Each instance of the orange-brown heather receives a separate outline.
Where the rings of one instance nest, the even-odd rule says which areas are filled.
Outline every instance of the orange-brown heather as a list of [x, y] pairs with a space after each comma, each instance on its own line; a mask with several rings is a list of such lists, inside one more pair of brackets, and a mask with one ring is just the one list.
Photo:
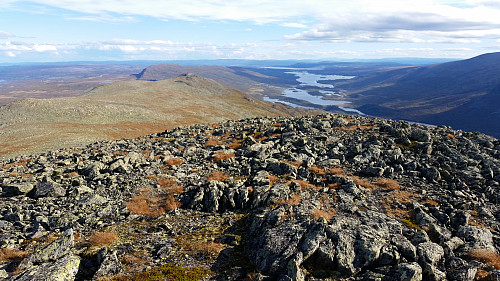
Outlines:
[[229, 175], [221, 171], [215, 171], [211, 173], [207, 178], [208, 181], [216, 180], [217, 181], [227, 181], [229, 179]]
[[213, 161], [217, 162], [222, 160], [229, 159], [235, 157], [235, 155], [236, 154], [232, 153], [216, 152], [213, 157]]
[[484, 263], [488, 266], [490, 266], [498, 270], [500, 270], [500, 255], [490, 250], [486, 249], [473, 249], [466, 255], [471, 259], [476, 260]]
[[118, 234], [115, 232], [95, 232], [93, 233], [92, 233], [89, 239], [90, 244], [91, 246], [100, 247], [108, 245], [112, 243], [118, 239]]
[[17, 250], [5, 248], [1, 248], [3, 249], [0, 249], [0, 262], [9, 261], [19, 259], [21, 259], [27, 256], [29, 254], [26, 252], [21, 250]]

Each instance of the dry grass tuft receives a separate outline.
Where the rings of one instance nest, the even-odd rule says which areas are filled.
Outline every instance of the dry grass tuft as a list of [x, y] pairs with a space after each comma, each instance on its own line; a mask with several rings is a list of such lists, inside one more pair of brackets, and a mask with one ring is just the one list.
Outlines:
[[400, 189], [400, 185], [399, 184], [396, 180], [384, 178], [379, 178], [373, 183], [378, 187], [383, 189], [392, 190], [398, 190]]
[[409, 219], [413, 216], [412, 211], [402, 208], [395, 208], [393, 204], [396, 201], [403, 204], [409, 204], [415, 199], [420, 197], [420, 194], [413, 192], [406, 191], [400, 190], [395, 190], [388, 196], [386, 200], [382, 203], [385, 213], [390, 217]]
[[216, 146], [222, 145], [222, 142], [216, 139], [210, 139], [205, 143], [205, 147]]
[[304, 162], [300, 161], [294, 161], [282, 160], [282, 162], [293, 166], [298, 169], [302, 164]]
[[158, 185], [163, 188], [163, 190], [170, 194], [180, 194], [184, 191], [183, 190], [182, 186], [178, 185], [176, 180], [172, 178], [168, 177], [162, 177], [158, 179]]
[[27, 252], [20, 250], [16, 250], [4, 248], [0, 249], [0, 262], [2, 262], [14, 260], [21, 259], [25, 258], [28, 254]]
[[308, 169], [308, 170], [318, 175], [326, 175], [326, 173], [325, 169], [322, 168], [317, 166], [313, 166]]
[[69, 173], [65, 176], [68, 178], [71, 178], [76, 177], [80, 174], [79, 173], [75, 171]]
[[370, 182], [370, 181], [364, 178], [360, 178], [356, 176], [351, 176], [352, 180], [353, 178], [354, 183], [365, 188], [369, 188], [370, 189], [374, 187]]
[[270, 186], [272, 187], [278, 180], [278, 177], [274, 175], [268, 174], [267, 177], [268, 178], [270, 182]]
[[331, 189], [338, 189], [340, 187], [340, 183], [330, 183], [332, 184], [328, 184], [328, 187]]
[[233, 153], [229, 153], [229, 154], [222, 152], [216, 152], [213, 157], [213, 161], [217, 162], [222, 160], [229, 159], [235, 157], [235, 154]]
[[157, 180], [158, 184], [162, 187], [170, 187], [176, 184], [177, 184], [177, 182], [174, 178], [168, 177], [162, 177]]
[[415, 198], [419, 198], [420, 196], [421, 195], [415, 192], [412, 192], [400, 190], [391, 194], [390, 199], [395, 200], [396, 200], [401, 203], [406, 204], [411, 203], [414, 197]]
[[148, 256], [149, 254], [144, 250], [140, 251], [137, 251], [123, 255], [120, 259], [121, 263], [125, 266], [125, 272], [129, 273], [133, 272], [142, 271], [146, 266], [147, 261], [148, 263]]
[[364, 130], [368, 130], [373, 128], [374, 126], [352, 125], [351, 126], [335, 127], [334, 129], [345, 131], [349, 131]]
[[478, 269], [474, 278], [474, 280], [483, 281], [490, 281], [494, 279], [490, 278], [490, 273], [487, 271], [483, 269]]
[[220, 181], [224, 182], [229, 180], [229, 175], [221, 171], [215, 171], [211, 173], [207, 178], [208, 181], [217, 180], [215, 181]]
[[343, 173], [343, 172], [342, 168], [331, 168], [327, 170], [327, 174], [336, 175], [342, 175]]
[[500, 270], [500, 255], [490, 250], [486, 249], [472, 249], [467, 255], [467, 257], [471, 258], [471, 259], [485, 263], [488, 266], [494, 267], [495, 269]]
[[182, 187], [177, 185], [173, 185], [167, 189], [166, 193], [162, 193], [156, 194], [151, 191], [146, 189], [142, 190], [139, 194], [134, 196], [127, 202], [126, 201], [126, 206], [131, 214], [143, 215], [152, 216], [157, 216], [162, 214], [169, 210], [173, 210], [180, 207], [180, 202], [177, 202], [172, 194], [177, 194], [182, 192]]
[[22, 159], [14, 163], [6, 165], [7, 166], [3, 166], [3, 169], [9, 169], [13, 167], [18, 166], [26, 167], [28, 162], [32, 160], [28, 158], [29, 159]]
[[164, 162], [168, 165], [172, 166], [176, 165], [180, 165], [184, 162], [181, 159], [177, 158], [171, 158], [167, 160]]
[[89, 239], [90, 245], [96, 247], [100, 247], [108, 245], [112, 243], [118, 239], [118, 234], [115, 232], [94, 232], [90, 237]]
[[323, 188], [314, 185], [305, 180], [293, 180], [293, 182], [298, 183], [301, 187], [303, 189], [313, 189], [320, 190]]
[[240, 148], [241, 146], [242, 141], [240, 140], [234, 139], [226, 145], [231, 149], [235, 149], [235, 150]]
[[217, 256], [225, 247], [223, 244], [214, 242], [196, 242], [189, 245], [189, 250], [193, 251], [195, 254], [199, 254], [205, 256]]
[[288, 204], [294, 206], [300, 204], [302, 199], [300, 194], [296, 193], [293, 193], [289, 198], [285, 199], [278, 199], [274, 200], [274, 203], [278, 205], [283, 205]]
[[149, 196], [143, 195], [136, 195], [131, 198], [126, 204], [126, 206], [130, 212], [130, 213], [140, 215], [144, 215], [153, 216], [160, 215], [165, 212], [163, 209], [156, 207], [158, 203], [157, 201]]
[[421, 203], [425, 205], [428, 205], [436, 207], [439, 206], [439, 202], [435, 201], [431, 199], [428, 198], [423, 201]]
[[171, 194], [167, 194], [165, 198], [163, 203], [162, 208], [168, 211], [175, 210], [175, 209], [180, 207], [181, 205], [181, 203], [175, 200], [175, 197]]
[[335, 211], [332, 209], [326, 210], [318, 209], [314, 209], [311, 211], [311, 215], [314, 220], [316, 220], [320, 218], [323, 218], [328, 221], [335, 215]]

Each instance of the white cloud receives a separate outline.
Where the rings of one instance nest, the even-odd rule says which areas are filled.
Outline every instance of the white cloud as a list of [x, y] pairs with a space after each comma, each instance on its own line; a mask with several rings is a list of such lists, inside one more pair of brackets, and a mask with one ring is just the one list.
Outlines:
[[[315, 40], [339, 42], [414, 42], [437, 41], [462, 42], [463, 40], [451, 40], [456, 32], [468, 32], [468, 38], [478, 39], [484, 36], [500, 36], [500, 1], [494, 0], [351, 0], [310, 0], [305, 2], [297, 0], [280, 1], [272, 0], [241, 0], [237, 1], [215, 0], [190, 0], [180, 1], [164, 0], [160, 1], [154, 0], [33, 0], [29, 2], [75, 11], [83, 15], [72, 19], [99, 21], [133, 21], [135, 16], [147, 16], [165, 20], [177, 19], [195, 21], [207, 20], [226, 21], [245, 21], [257, 24], [276, 23], [284, 27], [309, 29], [303, 32], [285, 36], [286, 39], [299, 40]], [[7, 5], [13, 5], [22, 0], [4, 0]], [[441, 34], [436, 38], [429, 37], [433, 31]], [[303, 23], [318, 23], [312, 27]]]
[[[79, 12], [94, 15], [109, 15], [109, 13], [132, 16], [130, 15], [149, 16], [164, 19], [201, 20], [205, 19], [212, 20], [224, 20], [251, 21], [261, 23], [273, 22], [282, 19], [301, 15], [304, 8], [300, 9], [298, 8], [304, 5], [303, 1], [294, 0], [290, 0], [285, 4], [279, 1], [265, 0], [242, 0], [238, 1], [212, 0], [207, 1], [203, 0], [170, 1], [144, 0], [140, 1], [132, 0], [103, 0], [99, 1], [93, 0], [32, 0], [31, 2]], [[101, 20], [104, 18], [98, 17], [82, 17], [82, 19], [89, 20]], [[9, 3], [22, 2], [21, 0], [8, 0]]]
[[443, 41], [455, 42], [463, 42], [463, 40], [454, 40], [459, 33], [461, 38], [488, 38], [493, 36], [500, 37], [500, 10], [487, 9], [483, 7], [461, 8], [433, 4], [428, 6], [423, 6], [415, 9], [414, 5], [409, 5], [407, 9], [390, 9], [384, 12], [380, 11], [376, 8], [367, 7], [358, 12], [340, 16], [334, 16], [324, 19], [322, 23], [315, 26], [308, 30], [303, 32], [285, 36], [286, 39], [295, 40], [311, 40], [353, 42], [390, 42], [394, 43]]
[[10, 58], [14, 55], [17, 55], [28, 52], [38, 52], [40, 53], [47, 52], [58, 53], [58, 45], [40, 44], [35, 44], [23, 42], [14, 42], [8, 41], [3, 44], [0, 44], [0, 50], [5, 51]]
[[302, 23], [290, 22], [286, 22], [281, 24], [280, 25], [284, 27], [297, 28], [308, 28], [308, 26]]
[[116, 17], [118, 16], [112, 16], [108, 14], [99, 14], [101, 15], [91, 16], [72, 17], [68, 17], [65, 19], [72, 20], [77, 20], [93, 22], [110, 23], [129, 22], [133, 22], [137, 20], [133, 17], [129, 16]]
[[445, 50], [438, 48], [423, 47], [415, 48], [410, 46], [420, 46], [424, 44], [400, 44], [401, 48], [373, 48], [371, 44], [360, 44], [356, 45], [341, 43], [333, 45], [329, 44], [322, 44], [317, 41], [292, 41], [278, 42], [274, 41], [251, 43], [205, 43], [177, 42], [166, 40], [140, 40], [115, 38], [110, 40], [81, 42], [77, 44], [35, 44], [21, 41], [0, 43], [0, 59], [3, 53], [4, 60], [31, 61], [35, 58], [39, 61], [68, 60], [106, 60], [115, 59], [119, 60], [148, 59], [156, 60], [161, 59], [210, 59], [223, 58], [254, 59], [290, 59], [361, 58], [408, 57], [469, 57], [480, 54], [473, 50], [455, 49]]
[[489, 8], [496, 9], [500, 9], [500, 2], [496, 0], [468, 0], [467, 3], [471, 5], [478, 6], [483, 6]]
[[0, 39], [3, 39], [15, 37], [16, 36], [7, 32], [3, 31], [0, 30]]
[[57, 47], [55, 45], [41, 44], [36, 44], [31, 48], [37, 52], [57, 52]]

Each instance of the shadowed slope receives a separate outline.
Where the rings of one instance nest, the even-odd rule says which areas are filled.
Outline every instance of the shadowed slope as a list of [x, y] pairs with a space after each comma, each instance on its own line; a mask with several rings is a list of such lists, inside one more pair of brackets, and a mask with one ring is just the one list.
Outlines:
[[[365, 113], [390, 118], [405, 119], [414, 121], [450, 125], [457, 129], [478, 130], [499, 137], [500, 133], [498, 129], [498, 113], [491, 109], [496, 107], [500, 102], [496, 93], [500, 83], [500, 53], [491, 53], [465, 60], [420, 67], [412, 67], [389, 71], [381, 72], [336, 84], [349, 92], [349, 97], [354, 98], [358, 109]], [[462, 118], [463, 113], [467, 116]]]

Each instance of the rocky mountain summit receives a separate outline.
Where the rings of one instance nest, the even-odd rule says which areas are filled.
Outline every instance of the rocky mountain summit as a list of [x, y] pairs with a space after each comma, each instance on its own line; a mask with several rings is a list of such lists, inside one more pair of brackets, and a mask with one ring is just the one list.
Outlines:
[[84, 147], [59, 150], [0, 162], [0, 279], [11, 280], [407, 280], [500, 280], [500, 209], [500, 140], [483, 134], [455, 131], [447, 126], [431, 127], [406, 122], [355, 116], [326, 114], [316, 116], [248, 119], [178, 128], [138, 138], [96, 142]]

